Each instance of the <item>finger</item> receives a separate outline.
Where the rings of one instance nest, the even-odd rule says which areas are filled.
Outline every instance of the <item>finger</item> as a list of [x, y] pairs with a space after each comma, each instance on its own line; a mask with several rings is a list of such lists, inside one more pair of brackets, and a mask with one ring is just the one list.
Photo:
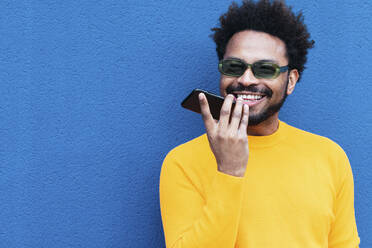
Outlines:
[[245, 133], [243, 134], [247, 134], [247, 129], [249, 122], [249, 106], [247, 104], [243, 104], [243, 116], [240, 122], [239, 131], [240, 132]]
[[229, 124], [231, 109], [232, 103], [235, 98], [233, 95], [229, 94], [230, 95], [227, 95], [222, 106], [220, 113], [219, 124], [220, 128], [225, 129]]
[[202, 117], [206, 128], [208, 134], [214, 128], [215, 122], [210, 112], [209, 104], [208, 103], [207, 99], [203, 93], [198, 94], [200, 105]]
[[231, 118], [230, 127], [229, 125], [230, 130], [231, 130], [236, 133], [237, 129], [238, 131], [239, 124], [241, 120], [242, 115], [243, 105], [242, 100], [238, 98], [235, 105]]

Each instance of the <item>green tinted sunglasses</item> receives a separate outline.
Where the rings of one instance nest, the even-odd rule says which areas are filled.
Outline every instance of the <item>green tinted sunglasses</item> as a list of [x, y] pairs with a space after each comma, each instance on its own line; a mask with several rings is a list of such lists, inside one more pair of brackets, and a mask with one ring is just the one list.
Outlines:
[[258, 61], [251, 64], [246, 63], [240, 59], [236, 59], [232, 58], [233, 59], [225, 59], [220, 61], [218, 67], [219, 71], [223, 74], [229, 76], [235, 77], [239, 77], [243, 75], [248, 68], [250, 67], [255, 77], [258, 78], [273, 79], [279, 76], [280, 73], [288, 70], [288, 66], [284, 66], [280, 67], [280, 66], [274, 63], [267, 61]]

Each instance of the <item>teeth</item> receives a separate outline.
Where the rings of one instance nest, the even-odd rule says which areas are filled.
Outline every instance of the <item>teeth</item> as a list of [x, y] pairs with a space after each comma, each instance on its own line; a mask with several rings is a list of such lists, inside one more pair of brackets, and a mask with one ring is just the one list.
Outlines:
[[262, 98], [263, 98], [263, 96], [255, 95], [249, 95], [239, 94], [237, 95], [239, 99], [240, 98], [247, 100], [258, 100]]

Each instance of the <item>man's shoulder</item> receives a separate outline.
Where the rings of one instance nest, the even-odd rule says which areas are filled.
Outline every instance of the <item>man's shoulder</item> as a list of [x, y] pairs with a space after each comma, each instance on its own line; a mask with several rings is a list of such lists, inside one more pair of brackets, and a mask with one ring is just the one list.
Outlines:
[[[297, 143], [305, 143], [305, 145], [299, 146], [293, 149], [295, 154], [307, 154], [306, 158], [310, 161], [316, 161], [316, 166], [326, 166], [324, 168], [328, 168], [330, 175], [333, 175], [334, 181], [339, 188], [342, 180], [348, 175], [352, 177], [351, 166], [348, 157], [346, 153], [340, 145], [331, 139], [327, 137], [319, 135], [293, 127], [290, 127], [293, 132], [290, 136], [296, 137], [296, 135], [298, 139]], [[297, 151], [302, 150], [299, 152]]]
[[288, 131], [287, 136], [286, 142], [292, 143], [293, 145], [300, 146], [304, 146], [309, 148], [314, 149], [328, 153], [333, 153], [340, 154], [344, 152], [340, 145], [333, 140], [331, 138], [314, 133], [292, 126], [288, 124], [285, 124]]
[[170, 150], [168, 154], [167, 153], [167, 158], [178, 158], [183, 160], [186, 159], [194, 159], [197, 157], [204, 156], [211, 152], [208, 141], [207, 135], [205, 133], [201, 135], [177, 146]]
[[186, 142], [175, 147], [169, 151], [165, 158], [163, 162], [162, 171], [182, 171], [182, 174], [187, 174], [189, 178], [200, 178], [195, 181], [197, 181], [204, 176], [205, 177], [211, 170], [215, 169], [215, 159], [209, 145], [208, 139], [206, 134], [203, 134]]

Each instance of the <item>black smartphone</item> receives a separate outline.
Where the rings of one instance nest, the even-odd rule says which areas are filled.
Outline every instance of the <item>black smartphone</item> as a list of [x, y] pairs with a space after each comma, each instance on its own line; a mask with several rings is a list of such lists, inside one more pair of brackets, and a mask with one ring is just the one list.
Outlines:
[[[224, 98], [220, 96], [214, 94], [200, 89], [195, 89], [182, 101], [181, 106], [185, 108], [200, 114], [201, 112], [199, 99], [198, 97], [199, 93], [204, 93], [207, 99], [209, 105], [210, 111], [214, 119], [219, 120], [220, 115], [220, 111], [224, 101]], [[233, 109], [235, 105], [235, 103], [233, 103], [232, 108]]]

